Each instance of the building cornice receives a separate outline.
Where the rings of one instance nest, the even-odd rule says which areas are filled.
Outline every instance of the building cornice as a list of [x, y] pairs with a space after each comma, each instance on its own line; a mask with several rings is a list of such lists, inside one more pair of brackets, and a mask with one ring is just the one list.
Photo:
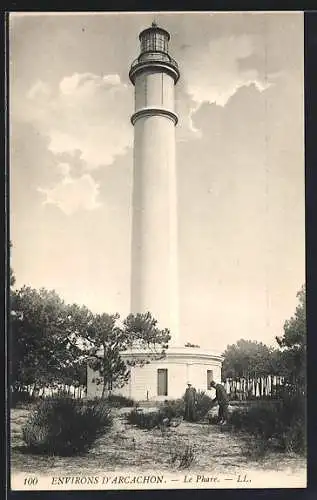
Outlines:
[[170, 75], [174, 80], [175, 85], [180, 77], [180, 73], [176, 62], [170, 57], [170, 61], [150, 60], [141, 61], [137, 60], [133, 63], [129, 72], [129, 78], [133, 85], [135, 84], [135, 78], [140, 72], [144, 72], [148, 70], [153, 71], [164, 72]]
[[[201, 350], [202, 351], [195, 350], [195, 351], [188, 348], [182, 349], [171, 348], [165, 351], [165, 356], [161, 359], [155, 359], [150, 362], [158, 362], [174, 360], [183, 360], [183, 362], [204, 361], [215, 361], [221, 364], [223, 360], [223, 356], [217, 353], [211, 351], [207, 351]], [[125, 351], [121, 353], [122, 358], [145, 358], [157, 355], [159, 355], [151, 351], [135, 349], [130, 349], [132, 350]]]
[[134, 113], [131, 117], [131, 122], [133, 126], [137, 120], [141, 118], [147, 117], [158, 116], [163, 116], [169, 118], [174, 124], [176, 126], [178, 122], [178, 117], [176, 113], [172, 111], [165, 108], [159, 107], [144, 107], [146, 108], [141, 108]]

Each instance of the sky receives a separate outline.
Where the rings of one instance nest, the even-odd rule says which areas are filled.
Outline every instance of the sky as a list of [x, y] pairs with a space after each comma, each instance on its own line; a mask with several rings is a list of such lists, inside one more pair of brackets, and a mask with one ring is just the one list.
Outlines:
[[304, 145], [303, 66], [304, 60], [303, 13], [150, 13], [116, 14], [10, 14], [10, 237], [13, 244], [11, 262], [16, 278], [16, 288], [26, 285], [56, 290], [67, 303], [84, 304], [94, 312], [120, 313], [124, 318], [130, 311], [130, 261], [133, 130], [130, 120], [134, 104], [134, 89], [128, 78], [130, 64], [139, 54], [138, 33], [155, 21], [171, 33], [170, 53], [179, 63], [181, 77], [176, 87], [176, 108], [179, 118], [176, 134], [178, 197], [180, 332], [183, 343], [190, 342], [220, 352], [240, 338], [261, 341], [272, 346], [276, 335], [282, 335], [284, 321], [292, 316], [297, 304], [296, 294], [305, 280]]

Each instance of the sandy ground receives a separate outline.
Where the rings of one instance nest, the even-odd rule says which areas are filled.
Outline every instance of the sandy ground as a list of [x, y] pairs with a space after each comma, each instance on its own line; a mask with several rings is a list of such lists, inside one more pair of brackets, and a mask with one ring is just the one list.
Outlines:
[[131, 410], [126, 409], [114, 410], [116, 417], [111, 431], [98, 440], [95, 445], [87, 455], [78, 457], [44, 457], [24, 453], [21, 429], [29, 414], [29, 410], [23, 409], [13, 409], [11, 415], [11, 467], [12, 473], [25, 473], [36, 472], [40, 474], [99, 474], [116, 470], [124, 472], [153, 471], [180, 472], [179, 459], [188, 445], [193, 453], [193, 460], [187, 469], [192, 473], [214, 474], [218, 473], [235, 474], [243, 473], [247, 470], [259, 471], [288, 471], [288, 474], [304, 472], [306, 467], [306, 460], [297, 456], [275, 453], [271, 453], [261, 460], [250, 460], [244, 452], [244, 443], [240, 436], [224, 431], [218, 426], [205, 424], [181, 422], [178, 427], [170, 428], [165, 431], [155, 429], [150, 431], [142, 430], [128, 424], [125, 418], [125, 413]]

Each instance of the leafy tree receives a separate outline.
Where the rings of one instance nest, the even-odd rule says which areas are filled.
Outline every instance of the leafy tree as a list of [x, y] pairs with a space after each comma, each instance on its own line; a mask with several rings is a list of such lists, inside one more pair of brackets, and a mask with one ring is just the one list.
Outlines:
[[63, 372], [63, 385], [77, 387], [81, 386], [83, 387], [87, 385], [87, 365], [82, 355], [81, 354], [80, 358], [75, 361], [67, 366], [64, 367]]
[[302, 389], [305, 389], [306, 373], [306, 351], [307, 347], [306, 324], [306, 295], [305, 284], [297, 294], [299, 302], [296, 308], [295, 315], [284, 323], [284, 335], [280, 337], [276, 337], [277, 342], [281, 350], [281, 364], [284, 376], [289, 384], [296, 385]]
[[125, 319], [123, 324], [124, 330], [130, 342], [130, 347], [138, 347], [141, 349], [146, 349], [157, 359], [165, 356], [165, 351], [168, 347], [168, 343], [171, 338], [169, 329], [159, 329], [157, 325], [158, 323], [156, 319], [152, 316], [150, 312], [145, 313], [129, 314], [127, 318]]
[[11, 293], [11, 323], [10, 327], [11, 353], [11, 383], [14, 388], [21, 389], [26, 386], [35, 384], [37, 388], [48, 386], [53, 386], [58, 383], [64, 383], [66, 374], [70, 373], [81, 361], [79, 348], [69, 341], [70, 321], [67, 308], [63, 300], [53, 291], [49, 291], [43, 288], [38, 291], [26, 286]]
[[92, 320], [85, 334], [85, 352], [88, 357], [88, 363], [91, 368], [96, 371], [95, 381], [103, 385], [102, 397], [105, 397], [106, 394], [114, 385], [121, 386], [128, 380], [129, 374], [128, 369], [120, 354], [127, 346], [127, 341], [125, 333], [116, 323], [119, 318], [118, 314], [111, 315], [103, 313], [95, 315]]
[[274, 374], [277, 368], [276, 352], [261, 342], [241, 339], [235, 344], [229, 345], [223, 355], [224, 359], [222, 369], [223, 379], [230, 378], [235, 379], [244, 378], [248, 380], [252, 378]]
[[[53, 291], [49, 291], [43, 288], [38, 291], [26, 286], [11, 293], [11, 383], [14, 388], [19, 390], [34, 384], [38, 388], [60, 384], [77, 386], [86, 380], [86, 363], [96, 371], [96, 381], [103, 384], [103, 396], [113, 387], [123, 385], [128, 379], [131, 366], [139, 365], [164, 356], [170, 337], [168, 329], [161, 330], [157, 326], [157, 322], [150, 313], [134, 315], [130, 314], [120, 326], [119, 315], [99, 314], [94, 315], [88, 308], [74, 304], [68, 305]], [[136, 347], [139, 351], [132, 350], [128, 359], [122, 357], [120, 353]], [[146, 354], [141, 352], [146, 349]]]
[[[96, 315], [92, 318], [89, 327], [83, 336], [85, 340], [85, 351], [88, 357], [88, 363], [90, 367], [96, 371], [95, 382], [103, 384], [102, 398], [115, 387], [121, 387], [128, 381], [131, 367], [149, 362], [154, 359], [160, 358], [165, 356], [165, 349], [167, 349], [170, 336], [168, 329], [160, 330], [157, 326], [157, 322], [149, 312], [144, 314], [129, 315], [124, 321], [122, 325], [118, 325], [119, 314], [110, 315], [106, 314]], [[123, 358], [121, 353], [129, 351], [129, 356]], [[143, 352], [144, 348], [147, 351], [145, 356]]]

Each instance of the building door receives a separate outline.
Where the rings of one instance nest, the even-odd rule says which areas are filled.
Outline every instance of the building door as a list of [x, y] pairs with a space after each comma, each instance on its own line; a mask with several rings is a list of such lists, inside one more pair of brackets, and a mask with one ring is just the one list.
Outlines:
[[207, 390], [210, 390], [210, 384], [213, 379], [213, 370], [207, 370]]
[[157, 383], [158, 381], [157, 388], [158, 386], [157, 391], [158, 396], [167, 396], [168, 392], [168, 370], [166, 369], [158, 369], [157, 372]]

